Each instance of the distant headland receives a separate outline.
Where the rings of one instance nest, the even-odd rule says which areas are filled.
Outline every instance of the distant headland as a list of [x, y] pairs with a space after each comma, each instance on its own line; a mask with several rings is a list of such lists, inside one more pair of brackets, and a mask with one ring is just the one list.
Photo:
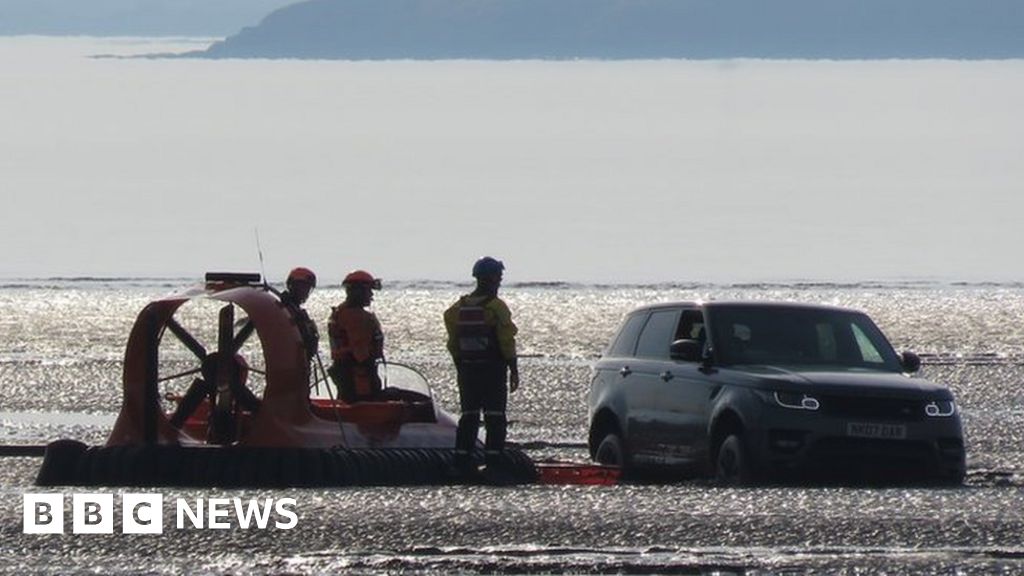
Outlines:
[[1024, 57], [1024, 8], [1020, 0], [307, 0], [275, 10], [259, 23], [189, 56], [215, 58], [376, 59], [630, 59], [675, 58], [700, 59], [741, 58], [794, 59], [1003, 59]]

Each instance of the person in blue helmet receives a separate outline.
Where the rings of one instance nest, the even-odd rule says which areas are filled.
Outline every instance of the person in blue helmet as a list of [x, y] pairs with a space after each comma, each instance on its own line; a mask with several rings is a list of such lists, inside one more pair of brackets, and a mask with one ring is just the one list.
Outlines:
[[477, 283], [475, 291], [463, 296], [444, 312], [444, 320], [448, 336], [447, 346], [456, 367], [461, 411], [457, 432], [455, 451], [455, 466], [458, 473], [467, 474], [475, 470], [472, 453], [479, 430], [481, 412], [483, 412], [486, 433], [485, 448], [486, 463], [489, 467], [497, 463], [504, 448], [507, 431], [506, 407], [509, 393], [515, 391], [520, 384], [516, 347], [517, 328], [506, 303], [497, 296], [503, 278], [504, 264], [497, 259], [487, 256], [476, 261], [471, 272]]

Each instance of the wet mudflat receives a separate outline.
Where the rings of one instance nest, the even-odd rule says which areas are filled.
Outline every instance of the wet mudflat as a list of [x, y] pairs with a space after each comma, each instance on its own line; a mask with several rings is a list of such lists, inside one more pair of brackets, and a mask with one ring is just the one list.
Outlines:
[[[637, 302], [704, 297], [780, 298], [838, 303], [867, 310], [900, 347], [932, 355], [922, 376], [949, 384], [960, 401], [968, 442], [968, 481], [964, 487], [778, 487], [728, 489], [695, 479], [660, 485], [364, 488], [281, 490], [153, 490], [164, 496], [163, 535], [123, 535], [117, 518], [114, 535], [73, 535], [38, 535], [22, 535], [22, 495], [32, 491], [39, 458], [0, 458], [0, 572], [12, 574], [173, 574], [484, 573], [957, 574], [1024, 573], [1024, 398], [1024, 371], [1014, 354], [1024, 347], [1012, 321], [1024, 302], [1021, 287], [772, 287], [648, 287], [509, 287], [509, 299], [523, 329], [523, 352], [538, 355], [523, 362], [524, 388], [513, 397], [511, 437], [518, 442], [583, 442], [586, 423], [584, 400], [590, 355], [599, 351], [623, 312]], [[43, 442], [61, 436], [101, 444], [119, 405], [120, 356], [126, 331], [152, 288], [73, 287], [0, 292], [1, 385], [0, 430], [6, 442]], [[422, 367], [444, 407], [455, 407], [453, 376], [444, 354], [438, 313], [459, 292], [455, 287], [412, 286], [383, 293], [375, 305], [389, 336], [392, 358]], [[175, 502], [180, 498], [294, 499], [299, 522], [292, 530], [231, 527], [223, 530], [175, 528]], [[585, 459], [582, 449], [550, 448], [530, 451], [537, 458]], [[326, 307], [338, 294], [328, 287], [311, 304], [314, 318], [326, 317]], [[58, 318], [82, 317], [82, 325], [59, 326]], [[126, 490], [114, 488], [94, 490], [119, 496]], [[81, 489], [63, 489], [69, 510], [71, 495]]]
[[[577, 486], [360, 488], [317, 490], [160, 490], [165, 500], [164, 535], [122, 535], [116, 522], [114, 535], [22, 535], [19, 493], [33, 490], [29, 483], [39, 459], [19, 458], [5, 461], [0, 556], [2, 573], [66, 573], [70, 571], [121, 573], [327, 573], [341, 570], [368, 573], [748, 573], [1018, 573], [1024, 569], [1024, 488], [976, 479], [963, 488], [784, 487], [728, 489], [693, 481], [668, 485]], [[293, 529], [250, 529], [204, 530], [174, 525], [176, 499], [218, 498], [295, 498], [299, 524]]]

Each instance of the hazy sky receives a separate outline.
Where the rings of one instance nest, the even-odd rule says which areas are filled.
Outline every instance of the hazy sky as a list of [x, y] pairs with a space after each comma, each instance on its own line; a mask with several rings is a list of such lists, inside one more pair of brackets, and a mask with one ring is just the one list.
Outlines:
[[361, 266], [387, 278], [463, 279], [476, 256], [490, 254], [506, 260], [509, 279], [613, 282], [885, 279], [1024, 280], [1017, 256], [1024, 237], [1020, 223], [1024, 200], [1024, 61], [786, 62], [782, 61], [474, 62], [209, 61], [87, 59], [85, 54], [146, 52], [197, 47], [116, 40], [22, 38], [0, 38], [0, 246], [0, 277], [79, 276], [198, 276], [208, 269], [258, 270], [254, 231], [258, 227], [269, 274], [277, 277], [294, 264], [310, 266], [327, 279], [339, 279], [347, 270]]

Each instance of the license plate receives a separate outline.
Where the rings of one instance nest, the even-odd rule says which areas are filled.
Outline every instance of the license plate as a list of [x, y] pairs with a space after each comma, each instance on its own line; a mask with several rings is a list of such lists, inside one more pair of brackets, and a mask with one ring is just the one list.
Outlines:
[[906, 439], [906, 425], [872, 423], [851, 422], [847, 424], [847, 435], [853, 437], [871, 438], [892, 439]]

